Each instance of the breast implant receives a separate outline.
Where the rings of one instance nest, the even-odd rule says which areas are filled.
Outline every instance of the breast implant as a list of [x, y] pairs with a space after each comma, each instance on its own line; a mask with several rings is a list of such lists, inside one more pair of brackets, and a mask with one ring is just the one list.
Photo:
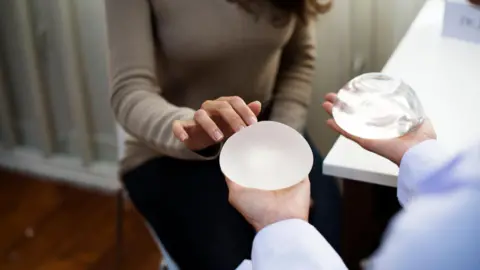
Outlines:
[[425, 116], [422, 106], [417, 96], [412, 88], [401, 80], [379, 73], [368, 73], [359, 76], [347, 83], [338, 93], [332, 112], [334, 118], [337, 124], [348, 133], [362, 138], [371, 139], [389, 139], [402, 136], [416, 128], [423, 123]]

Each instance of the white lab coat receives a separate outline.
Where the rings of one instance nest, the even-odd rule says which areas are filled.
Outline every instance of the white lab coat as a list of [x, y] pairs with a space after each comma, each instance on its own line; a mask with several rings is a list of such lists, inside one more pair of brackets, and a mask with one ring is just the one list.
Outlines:
[[[404, 208], [392, 221], [382, 244], [378, 251], [373, 255], [366, 269], [383, 270], [480, 270], [480, 144], [461, 153], [452, 155], [445, 152], [437, 141], [432, 140], [421, 143], [408, 151], [402, 160], [398, 181], [398, 198]], [[254, 241], [252, 253], [252, 261], [244, 261], [238, 270], [304, 270], [323, 269], [334, 270], [346, 268], [340, 257], [316, 229], [303, 220], [286, 220], [268, 226], [259, 232]]]

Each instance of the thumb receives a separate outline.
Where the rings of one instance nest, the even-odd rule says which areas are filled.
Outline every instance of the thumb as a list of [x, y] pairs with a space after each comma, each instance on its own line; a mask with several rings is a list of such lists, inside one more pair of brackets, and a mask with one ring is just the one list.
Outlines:
[[233, 192], [238, 191], [243, 188], [243, 187], [239, 185], [225, 176], [226, 183], [228, 188], [230, 192]]
[[255, 101], [250, 103], [249, 102], [248, 106], [252, 111], [255, 115], [256, 116], [258, 116], [260, 114], [262, 107], [262, 105], [260, 101]]

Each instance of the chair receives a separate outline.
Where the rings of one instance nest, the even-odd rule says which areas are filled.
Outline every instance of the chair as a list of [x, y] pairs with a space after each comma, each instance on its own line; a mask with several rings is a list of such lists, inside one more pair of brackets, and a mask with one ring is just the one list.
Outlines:
[[[117, 248], [116, 261], [116, 266], [119, 270], [121, 266], [121, 262], [123, 247], [123, 225], [124, 217], [123, 215], [125, 207], [125, 201], [128, 197], [128, 192], [121, 187], [117, 193], [116, 228], [116, 244]], [[163, 245], [157, 237], [155, 233], [148, 222], [146, 224], [147, 228], [157, 244], [162, 255], [162, 260], [160, 263], [160, 270], [166, 269], [171, 270], [178, 270], [180, 269], [168, 253]], [[124, 141], [126, 137], [126, 133], [121, 127], [117, 125], [117, 147], [119, 155], [119, 159], [122, 158], [125, 149], [124, 145]]]

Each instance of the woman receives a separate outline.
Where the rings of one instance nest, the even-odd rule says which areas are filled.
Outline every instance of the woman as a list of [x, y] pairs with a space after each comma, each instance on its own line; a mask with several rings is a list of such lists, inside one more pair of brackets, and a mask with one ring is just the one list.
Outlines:
[[[282, 1], [274, 0], [106, 0], [108, 23], [112, 96], [111, 102], [115, 116], [130, 136], [126, 141], [126, 152], [121, 164], [123, 182], [132, 200], [181, 269], [235, 269], [244, 259], [249, 258], [254, 231], [248, 224], [228, 203], [228, 192], [217, 160], [221, 143], [233, 133], [256, 122], [261, 110], [261, 117], [284, 123], [302, 132], [305, 126], [315, 59], [314, 15], [327, 9], [313, 0]], [[332, 179], [321, 176], [321, 160], [317, 155], [316, 164], [311, 174], [313, 206], [310, 221], [333, 245], [338, 247], [339, 213], [339, 193]], [[260, 101], [268, 101], [262, 110]]]

